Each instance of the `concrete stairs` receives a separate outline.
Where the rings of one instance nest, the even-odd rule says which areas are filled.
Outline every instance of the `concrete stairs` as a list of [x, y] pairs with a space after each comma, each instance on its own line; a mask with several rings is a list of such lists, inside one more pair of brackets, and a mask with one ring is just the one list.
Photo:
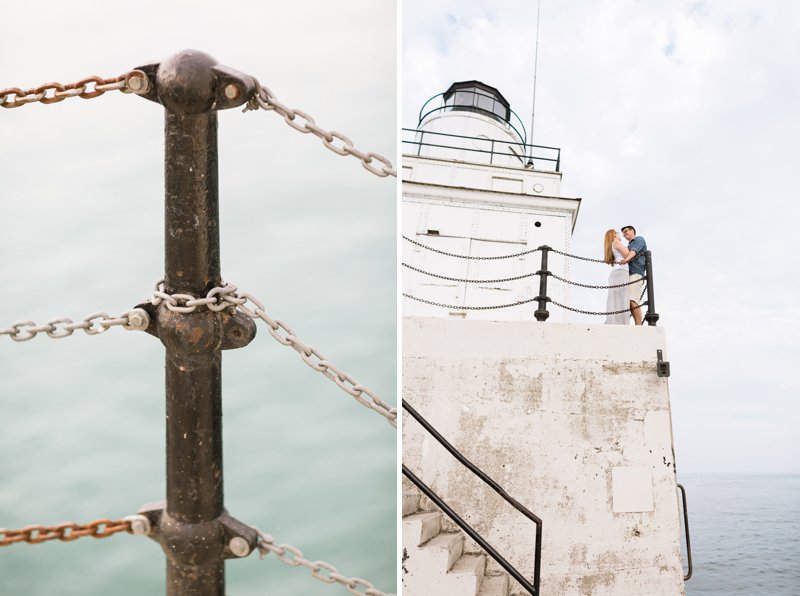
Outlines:
[[507, 574], [485, 575], [487, 559], [485, 554], [464, 553], [465, 536], [457, 527], [455, 532], [451, 521], [441, 512], [432, 508], [429, 501], [414, 490], [404, 490], [402, 503], [403, 523], [402, 533], [403, 547], [402, 576], [404, 596], [509, 596], [509, 583]]

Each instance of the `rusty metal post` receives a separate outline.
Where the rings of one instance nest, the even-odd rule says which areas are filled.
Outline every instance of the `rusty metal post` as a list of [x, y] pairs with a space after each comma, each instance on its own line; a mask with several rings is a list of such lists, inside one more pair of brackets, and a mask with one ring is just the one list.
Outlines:
[[[166, 457], [167, 486], [166, 505], [147, 505], [141, 510], [154, 520], [153, 538], [159, 542], [167, 557], [167, 595], [224, 596], [224, 558], [231, 557], [230, 538], [243, 536], [241, 526], [224, 511], [222, 445], [221, 350], [246, 346], [256, 333], [253, 320], [230, 311], [217, 313], [202, 307], [191, 313], [172, 312], [163, 303], [153, 311], [154, 325], [149, 331], [158, 336], [166, 348]], [[219, 237], [217, 150], [217, 109], [240, 105], [253, 96], [254, 79], [218, 65], [214, 59], [201, 52], [188, 50], [159, 63], [139, 67], [149, 76], [151, 85], [146, 97], [165, 106], [165, 291], [202, 297], [221, 284]], [[252, 533], [243, 537], [252, 548], [255, 538]]]

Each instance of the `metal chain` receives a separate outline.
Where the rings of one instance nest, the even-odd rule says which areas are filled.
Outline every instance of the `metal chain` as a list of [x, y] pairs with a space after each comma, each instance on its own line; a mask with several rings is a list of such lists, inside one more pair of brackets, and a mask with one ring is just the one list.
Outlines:
[[[360, 160], [363, 167], [371, 173], [379, 177], [397, 176], [392, 163], [386, 158], [374, 152], [365, 153], [355, 148], [351, 140], [342, 133], [326, 130], [317, 125], [313, 117], [298, 109], [293, 109], [281, 103], [270, 89], [256, 81], [256, 92], [252, 99], [248, 102], [243, 111], [256, 110], [260, 108], [266, 111], [273, 111], [282, 116], [287, 124], [294, 129], [304, 134], [311, 133], [320, 138], [324, 146], [333, 152], [341, 156], [351, 155]], [[378, 167], [371, 165], [374, 160], [384, 165]]]
[[513, 307], [533, 302], [539, 300], [536, 298], [528, 299], [510, 304], [490, 306], [465, 306], [449, 305], [435, 302], [416, 297], [406, 293], [401, 294], [407, 298], [428, 304], [456, 310], [489, 310]]
[[144, 309], [133, 309], [117, 317], [110, 317], [106, 312], [96, 312], [89, 315], [77, 323], [68, 318], [55, 318], [42, 325], [37, 325], [34, 321], [27, 320], [14, 322], [10, 327], [0, 329], [0, 336], [7, 335], [13, 340], [17, 342], [27, 341], [35, 337], [40, 333], [46, 333], [48, 337], [56, 339], [71, 336], [75, 330], [82, 329], [87, 335], [97, 335], [106, 331], [113, 326], [121, 326], [128, 330], [143, 330], [147, 328], [150, 322], [149, 317]]
[[288, 544], [276, 544], [272, 536], [259, 531], [259, 540], [257, 545], [261, 560], [271, 553], [275, 553], [277, 557], [282, 563], [294, 567], [302, 566], [310, 570], [312, 577], [328, 584], [338, 583], [345, 587], [351, 594], [362, 596], [396, 596], [393, 594], [387, 594], [375, 588], [373, 584], [364, 579], [356, 577], [349, 578], [340, 574], [335, 566], [323, 561], [316, 561], [312, 562], [304, 558], [303, 553], [297, 548]]
[[555, 279], [563, 282], [569, 284], [585, 288], [594, 289], [613, 289], [633, 285], [645, 279], [644, 277], [621, 284], [613, 285], [593, 285], [583, 284], [566, 279], [558, 276], [551, 272], [548, 274]]
[[[306, 344], [296, 336], [291, 328], [281, 321], [272, 319], [264, 310], [264, 304], [249, 293], [238, 293], [235, 285], [227, 283], [222, 287], [213, 288], [206, 297], [197, 299], [188, 294], [176, 294], [170, 295], [164, 292], [164, 283], [161, 279], [156, 285], [150, 302], [155, 305], [165, 303], [167, 308], [175, 312], [185, 313], [192, 312], [199, 306], [206, 306], [213, 311], [218, 312], [230, 307], [237, 308], [252, 319], [258, 318], [265, 322], [272, 337], [281, 344], [292, 347], [309, 367], [319, 372], [364, 406], [375, 411], [385, 418], [393, 427], [397, 427], [397, 410], [382, 400], [369, 388], [359, 383], [351, 376], [340, 369], [330, 361], [317, 349]], [[251, 309], [245, 305], [248, 301], [255, 307]]]
[[236, 293], [237, 288], [234, 284], [226, 283], [222, 286], [211, 289], [204, 298], [196, 298], [187, 294], [166, 294], [164, 280], [156, 282], [152, 296], [148, 301], [156, 307], [163, 302], [170, 311], [184, 314], [193, 312], [200, 306], [205, 306], [214, 312], [219, 312], [228, 308], [235, 308], [242, 304], [247, 303], [245, 299], [239, 298]]
[[149, 87], [149, 79], [143, 71], [133, 70], [117, 77], [105, 78], [94, 76], [87, 77], [75, 83], [65, 84], [54, 82], [47, 83], [34, 88], [25, 90], [15, 87], [0, 90], [0, 107], [9, 108], [15, 108], [30, 103], [39, 102], [45, 104], [57, 103], [71, 97], [80, 97], [84, 99], [91, 99], [102, 95], [108, 91], [118, 90], [124, 93], [145, 93]]
[[538, 248], [509, 255], [495, 256], [473, 256], [463, 255], [442, 251], [416, 241], [404, 235], [403, 239], [424, 249], [447, 256], [458, 258], [473, 260], [496, 260], [523, 256], [537, 252], [541, 249]]
[[586, 257], [571, 254], [567, 253], [551, 248], [550, 247], [550, 251], [555, 253], [561, 255], [571, 258], [592, 262], [601, 263], [605, 263], [604, 259], [597, 259]]
[[497, 283], [514, 281], [525, 278], [539, 275], [539, 273], [529, 273], [514, 277], [497, 279], [479, 280], [474, 280], [454, 278], [443, 276], [418, 269], [405, 263], [400, 263], [405, 267], [412, 270], [432, 277], [450, 281], [464, 282], [469, 283]]
[[[592, 315], [596, 315], [600, 316], [605, 315], [621, 314], [623, 313], [630, 312], [631, 309], [629, 308], [617, 311], [605, 312], [598, 312], [582, 310], [570, 307], [551, 300], [551, 303], [564, 309], [575, 312], [583, 314]], [[646, 301], [633, 308], [640, 309], [648, 304]]]
[[238, 305], [239, 310], [252, 318], [259, 318], [267, 324], [269, 332], [276, 341], [297, 351], [305, 363], [311, 368], [319, 372], [332, 381], [341, 389], [351, 396], [360, 404], [375, 411], [386, 419], [393, 427], [397, 428], [397, 410], [382, 400], [369, 388], [360, 384], [352, 377], [337, 367], [316, 349], [303, 343], [286, 324], [278, 320], [273, 320], [264, 310], [264, 304], [249, 293], [240, 293], [237, 298], [252, 302], [255, 308], [251, 310], [243, 304]]
[[111, 520], [103, 518], [82, 525], [71, 522], [62, 523], [54, 526], [31, 525], [15, 530], [0, 528], [0, 547], [6, 546], [20, 542], [35, 544], [51, 540], [72, 541], [85, 536], [91, 536], [95, 538], [104, 538], [123, 531], [131, 532], [131, 522], [127, 520]]

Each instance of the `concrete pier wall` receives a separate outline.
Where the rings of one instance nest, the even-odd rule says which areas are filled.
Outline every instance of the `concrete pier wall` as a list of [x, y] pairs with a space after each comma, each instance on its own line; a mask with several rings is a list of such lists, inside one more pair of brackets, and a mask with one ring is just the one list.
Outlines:
[[[680, 531], [667, 379], [656, 376], [656, 349], [661, 349], [668, 360], [662, 328], [523, 322], [507, 322], [410, 317], [403, 323], [403, 396], [468, 458], [544, 521], [541, 594], [564, 596], [673, 596], [684, 594], [680, 553]], [[408, 415], [403, 416], [403, 461], [530, 579], [534, 569], [535, 526], [456, 461]], [[512, 581], [512, 594], [523, 594]], [[488, 570], [499, 567], [490, 559]]]

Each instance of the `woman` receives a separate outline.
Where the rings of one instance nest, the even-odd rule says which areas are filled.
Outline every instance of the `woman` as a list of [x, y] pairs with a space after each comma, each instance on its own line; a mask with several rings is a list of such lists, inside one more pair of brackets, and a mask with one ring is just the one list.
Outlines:
[[[604, 261], [612, 267], [608, 282], [608, 286], [618, 286], [629, 281], [628, 264], [620, 265], [619, 262], [629, 255], [628, 248], [624, 245], [614, 229], [609, 229], [604, 235]], [[606, 315], [605, 324], [628, 325], [630, 314], [629, 294], [627, 286], [608, 289], [606, 312], [624, 311], [617, 314]]]

